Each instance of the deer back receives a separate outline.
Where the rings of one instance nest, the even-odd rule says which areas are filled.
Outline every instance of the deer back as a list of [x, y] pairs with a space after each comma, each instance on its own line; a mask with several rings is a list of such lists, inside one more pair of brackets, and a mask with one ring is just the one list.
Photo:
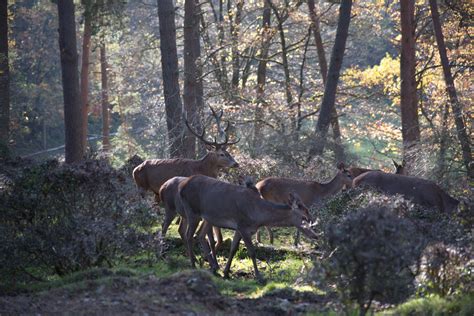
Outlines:
[[190, 177], [179, 185], [179, 194], [187, 213], [190, 212], [192, 215], [201, 217], [213, 225], [224, 228], [237, 229], [243, 229], [247, 228], [254, 230], [261, 226], [266, 225], [291, 226], [298, 222], [298, 213], [299, 215], [299, 226], [303, 217], [310, 218], [308, 213], [304, 214], [304, 209], [301, 213], [291, 212], [292, 208], [287, 204], [280, 204], [274, 203], [264, 200], [250, 188], [224, 182], [208, 177], [199, 175]]
[[437, 208], [441, 211], [452, 211], [458, 203], [457, 200], [453, 199], [436, 184], [432, 181], [416, 177], [386, 173], [379, 171], [366, 172], [353, 180], [354, 187], [364, 185], [376, 188], [387, 194], [400, 194], [418, 204], [424, 205]]
[[263, 198], [267, 200], [279, 203], [284, 203], [291, 192], [295, 192], [301, 199], [305, 205], [310, 206], [320, 201], [324, 198], [340, 191], [345, 186], [352, 187], [352, 178], [348, 170], [347, 170], [342, 166], [334, 178], [330, 181], [326, 183], [319, 183], [314, 181], [310, 181], [286, 178], [267, 178], [259, 182], [256, 186]]

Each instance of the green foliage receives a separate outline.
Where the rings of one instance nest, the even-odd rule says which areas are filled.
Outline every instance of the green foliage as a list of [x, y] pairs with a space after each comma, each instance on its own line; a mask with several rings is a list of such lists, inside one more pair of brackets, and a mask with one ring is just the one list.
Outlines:
[[350, 300], [356, 301], [362, 314], [366, 312], [374, 299], [385, 303], [397, 303], [407, 298], [414, 289], [413, 283], [416, 269], [412, 271], [411, 267], [417, 264], [424, 244], [414, 225], [407, 220], [396, 216], [390, 211], [382, 207], [372, 207], [353, 212], [345, 217], [340, 224], [330, 226], [325, 237], [329, 246], [332, 251], [326, 262], [328, 278], [337, 284], [337, 291], [342, 295], [343, 301]]
[[142, 202], [129, 180], [130, 176], [115, 170], [102, 160], [88, 160], [76, 165], [61, 165], [55, 160], [36, 165], [26, 165], [12, 181], [11, 185], [1, 192], [0, 229], [1, 233], [0, 252], [0, 276], [8, 282], [18, 281], [22, 282], [31, 278], [36, 279], [52, 273], [62, 275], [96, 266], [113, 265], [115, 260], [138, 253], [145, 250], [160, 249], [159, 235], [155, 236], [151, 230], [156, 220], [154, 212]]

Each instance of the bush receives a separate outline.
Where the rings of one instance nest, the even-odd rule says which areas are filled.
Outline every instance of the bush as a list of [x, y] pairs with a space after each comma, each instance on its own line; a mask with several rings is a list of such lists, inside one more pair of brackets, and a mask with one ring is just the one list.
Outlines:
[[151, 231], [152, 225], [156, 223], [156, 214], [144, 204], [137, 193], [130, 176], [114, 169], [105, 160], [88, 160], [76, 165], [62, 165], [54, 160], [37, 165], [31, 165], [19, 170], [12, 183], [0, 192], [0, 268], [1, 276], [16, 280], [28, 276], [39, 279], [45, 272], [61, 275], [95, 266], [112, 265], [115, 259], [136, 254], [143, 250], [151, 250], [155, 245], [155, 238]]
[[438, 243], [428, 247], [424, 250], [421, 273], [418, 279], [421, 285], [420, 294], [436, 294], [442, 297], [449, 295], [463, 293], [474, 293], [474, 277], [472, 273], [474, 270], [474, 261], [470, 258], [472, 251], [465, 251], [452, 246], [448, 246], [442, 243]]
[[325, 237], [327, 247], [333, 251], [325, 261], [326, 273], [330, 280], [335, 282], [344, 301], [357, 301], [361, 314], [365, 314], [374, 299], [384, 303], [397, 303], [407, 298], [414, 289], [413, 281], [416, 274], [419, 260], [424, 243], [413, 224], [406, 219], [400, 218], [387, 209], [373, 206], [350, 213], [338, 224], [329, 225]]

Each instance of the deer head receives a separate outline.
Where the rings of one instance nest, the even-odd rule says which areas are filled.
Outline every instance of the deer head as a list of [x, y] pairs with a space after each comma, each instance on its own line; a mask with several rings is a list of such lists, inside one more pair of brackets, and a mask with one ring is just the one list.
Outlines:
[[302, 232], [308, 237], [313, 239], [317, 237], [317, 234], [312, 230], [313, 222], [313, 218], [310, 213], [308, 208], [304, 204], [296, 193], [290, 192], [288, 199], [288, 204], [291, 208], [293, 225]]
[[344, 164], [343, 162], [339, 162], [337, 165], [338, 171], [339, 169], [337, 176], [338, 177], [340, 178], [345, 188], [346, 187], [347, 188], [352, 187], [352, 182], [353, 178], [351, 172], [347, 169], [346, 169]]
[[211, 107], [209, 105], [212, 114], [216, 121], [219, 136], [224, 138], [224, 142], [218, 142], [215, 136], [213, 141], [206, 140], [206, 131], [204, 127], [202, 129], [202, 133], [197, 133], [190, 125], [186, 118], [184, 118], [185, 123], [190, 132], [195, 136], [202, 142], [203, 142], [208, 153], [209, 158], [212, 159], [219, 168], [223, 168], [238, 167], [238, 163], [234, 159], [227, 150], [228, 146], [233, 145], [239, 142], [240, 138], [234, 141], [229, 141], [228, 135], [228, 131], [230, 124], [228, 120], [226, 128], [222, 129], [221, 122], [223, 111], [221, 110], [219, 114]]

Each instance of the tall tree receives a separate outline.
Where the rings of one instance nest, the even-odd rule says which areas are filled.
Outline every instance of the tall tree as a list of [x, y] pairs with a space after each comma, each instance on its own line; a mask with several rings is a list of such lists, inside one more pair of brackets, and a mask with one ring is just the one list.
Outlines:
[[[197, 11], [196, 0], [185, 0], [184, 33], [184, 88], [183, 95], [184, 107], [187, 118], [196, 130], [199, 126], [199, 114], [197, 106], [197, 67], [196, 63], [199, 56], [196, 48], [196, 38], [199, 38], [199, 18]], [[184, 143], [185, 156], [189, 158], [195, 158], [196, 152], [196, 138], [188, 132], [187, 134]]]
[[401, 51], [400, 68], [401, 88], [400, 92], [401, 96], [400, 100], [403, 144], [403, 157], [407, 164], [408, 169], [413, 168], [415, 160], [416, 148], [420, 140], [420, 133], [418, 117], [418, 101], [416, 87], [417, 84], [415, 74], [416, 70], [415, 47], [415, 0], [400, 0], [400, 7], [401, 29]]
[[351, 16], [352, 0], [342, 0], [339, 9], [339, 17], [335, 40], [332, 52], [324, 94], [320, 110], [320, 114], [316, 126], [314, 145], [310, 151], [309, 157], [316, 155], [322, 155], [326, 142], [326, 137], [329, 125], [331, 121], [334, 107], [337, 89], [346, 43]]
[[[307, 4], [308, 4], [309, 13], [311, 21], [311, 27], [314, 35], [314, 39], [317, 51], [318, 58], [320, 70], [324, 86], [326, 85], [327, 79], [327, 72], [328, 72], [324, 46], [321, 35], [320, 28], [320, 20], [319, 16], [316, 11], [315, 4], [314, 0], [308, 0]], [[345, 161], [344, 149], [342, 145], [341, 134], [338, 117], [337, 113], [336, 106], [333, 107], [331, 123], [333, 131], [334, 143], [334, 150], [336, 161]]]
[[64, 104], [65, 132], [65, 157], [66, 163], [71, 163], [82, 160], [84, 155], [83, 143], [82, 139], [83, 135], [82, 128], [82, 115], [79, 88], [78, 59], [76, 40], [76, 34], [74, 8], [73, 0], [62, 0], [58, 2], [59, 30], [59, 44], [61, 60], [62, 79]]
[[173, 0], [157, 0], [158, 4], [158, 10], [160, 33], [160, 45], [162, 69], [162, 73], [168, 135], [170, 157], [176, 157], [183, 156], [185, 152], [183, 147], [184, 135], [182, 120], [182, 104], [180, 95], [178, 63], [176, 40], [175, 11]]
[[231, 83], [233, 91], [232, 94], [234, 97], [238, 87], [240, 78], [240, 62], [238, 46], [239, 44], [239, 39], [240, 27], [242, 15], [242, 11], [244, 3], [244, 0], [236, 0], [236, 6], [233, 14], [233, 18], [230, 22], [230, 29], [232, 45], [231, 49], [232, 69], [232, 76]]
[[434, 30], [444, 75], [447, 90], [455, 121], [458, 139], [461, 145], [463, 160], [465, 166], [469, 177], [472, 179], [474, 178], [474, 166], [470, 141], [466, 131], [466, 126], [464, 121], [464, 117], [462, 112], [462, 108], [458, 100], [457, 94], [447, 55], [445, 43], [439, 16], [439, 12], [436, 0], [429, 0]]
[[80, 85], [82, 114], [83, 142], [83, 147], [85, 151], [87, 148], [88, 118], [88, 110], [89, 106], [88, 103], [89, 81], [89, 66], [90, 46], [92, 34], [92, 15], [91, 8], [86, 6], [84, 14], [84, 29], [83, 34], [82, 53], [82, 57], [80, 79]]
[[256, 102], [254, 118], [255, 123], [254, 124], [253, 147], [252, 155], [256, 156], [260, 154], [263, 141], [263, 117], [264, 115], [263, 108], [265, 104], [264, 97], [264, 92], [266, 77], [267, 62], [270, 43], [271, 35], [270, 23], [271, 21], [271, 10], [268, 2], [264, 0], [264, 4], [262, 16], [261, 43], [257, 73]]
[[10, 106], [9, 83], [9, 72], [8, 49], [8, 0], [2, 0], [0, 3], [0, 157], [8, 154], [9, 131], [10, 115]]
[[101, 75], [101, 97], [102, 119], [102, 144], [104, 153], [110, 150], [110, 108], [108, 93], [108, 77], [107, 72], [108, 64], [107, 66], [106, 45], [104, 39], [103, 40], [100, 47], [100, 53]]

